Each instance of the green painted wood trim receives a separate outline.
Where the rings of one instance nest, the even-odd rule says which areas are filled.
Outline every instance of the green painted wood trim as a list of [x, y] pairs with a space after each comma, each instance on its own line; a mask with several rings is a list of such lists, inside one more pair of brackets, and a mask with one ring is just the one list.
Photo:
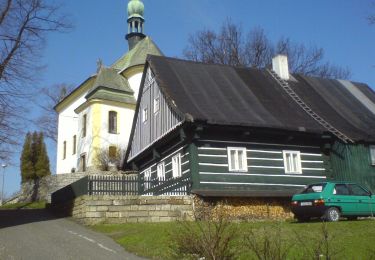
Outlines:
[[188, 147], [189, 154], [190, 158], [190, 171], [192, 178], [192, 189], [198, 189], [199, 187], [199, 169], [198, 164], [199, 160], [198, 155], [198, 150], [196, 144], [193, 142], [191, 142]]
[[369, 146], [362, 144], [344, 144], [337, 141], [333, 146], [331, 154], [331, 158], [332, 168], [333, 171], [332, 176], [334, 180], [349, 181], [353, 181], [358, 183], [364, 186], [369, 189], [373, 192], [375, 191], [375, 167], [371, 165], [370, 156]]

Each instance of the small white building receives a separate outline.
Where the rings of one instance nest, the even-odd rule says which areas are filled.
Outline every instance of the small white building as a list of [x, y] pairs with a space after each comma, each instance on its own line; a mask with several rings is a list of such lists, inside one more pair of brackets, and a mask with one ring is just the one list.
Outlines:
[[163, 55], [159, 49], [151, 39], [144, 34], [144, 4], [139, 0], [130, 0], [128, 4], [128, 33], [126, 37], [129, 44], [129, 51], [108, 68], [100, 67], [97, 73], [87, 79], [55, 107], [58, 115], [57, 166], [56, 164], [57, 174], [74, 172], [98, 168], [98, 158], [107, 152], [108, 158], [116, 156], [125, 150], [128, 144], [140, 84], [147, 55]]

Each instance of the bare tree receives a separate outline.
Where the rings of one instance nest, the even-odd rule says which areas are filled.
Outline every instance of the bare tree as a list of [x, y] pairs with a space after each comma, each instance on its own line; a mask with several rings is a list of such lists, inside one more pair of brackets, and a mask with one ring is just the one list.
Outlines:
[[[373, 13], [367, 17], [370, 25], [371, 25], [375, 24], [375, 14]], [[371, 3], [371, 8], [374, 9], [375, 9], [375, 1]]]
[[1, 156], [5, 156], [4, 150], [10, 151], [12, 146], [16, 144], [23, 120], [29, 120], [25, 115], [27, 111], [25, 108], [25, 99], [29, 98], [31, 93], [35, 93], [35, 81], [40, 73], [40, 70], [43, 66], [39, 63], [48, 33], [64, 31], [70, 27], [65, 16], [61, 15], [61, 11], [59, 6], [53, 5], [49, 0], [0, 0], [0, 152]]
[[254, 27], [248, 34], [246, 42], [244, 46], [244, 56], [246, 61], [244, 65], [248, 67], [262, 68], [267, 66], [271, 60], [274, 53], [274, 49], [264, 30], [259, 27]]
[[264, 30], [260, 27], [256, 27], [249, 31], [245, 38], [242, 27], [227, 20], [222, 26], [218, 33], [212, 30], [207, 29], [190, 36], [188, 41], [188, 45], [184, 51], [184, 56], [190, 60], [201, 61], [207, 63], [216, 63], [234, 66], [261, 68], [268, 66], [271, 62], [272, 58], [275, 54], [284, 54], [288, 55], [291, 72], [314, 76], [329, 78], [339, 78], [346, 79], [350, 77], [350, 71], [348, 70], [324, 61], [324, 52], [323, 48], [314, 47], [307, 47], [303, 44], [298, 44], [293, 42], [288, 38], [282, 38], [275, 43], [271, 42]]
[[328, 62], [324, 62], [324, 49], [314, 46], [309, 48], [302, 44], [293, 43], [289, 38], [281, 38], [276, 45], [276, 53], [280, 54], [284, 54], [288, 56], [290, 68], [292, 72], [306, 75], [317, 76], [325, 78], [335, 78], [346, 79], [350, 77], [350, 70], [346, 68], [342, 68], [338, 66], [333, 65]]
[[62, 83], [63, 84], [58, 84], [51, 87], [47, 87], [43, 88], [40, 92], [41, 96], [44, 100], [43, 103], [36, 101], [38, 106], [42, 108], [42, 113], [36, 121], [38, 128], [43, 132], [45, 136], [55, 142], [57, 142], [57, 128], [58, 114], [55, 110], [54, 107], [61, 101], [69, 94], [71, 93], [75, 86]]

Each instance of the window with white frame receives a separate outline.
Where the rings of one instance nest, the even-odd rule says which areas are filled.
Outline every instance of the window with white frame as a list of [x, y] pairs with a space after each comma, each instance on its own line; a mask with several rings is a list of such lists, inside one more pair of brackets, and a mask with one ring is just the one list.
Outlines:
[[158, 179], [159, 179], [163, 180], [165, 177], [165, 164], [166, 163], [162, 162], [158, 164], [157, 167], [157, 173]]
[[172, 158], [172, 173], [174, 178], [182, 176], [181, 175], [181, 154], [179, 153], [175, 155]]
[[229, 171], [234, 171], [247, 172], [247, 161], [246, 148], [240, 147], [229, 147], [227, 148], [228, 156], [228, 161]]
[[142, 121], [143, 123], [147, 122], [148, 118], [148, 107], [144, 107], [146, 108], [143, 108], [142, 113]]
[[151, 185], [151, 168], [148, 168], [148, 169], [144, 171], [144, 184], [145, 189], [149, 189], [151, 187], [150, 183]]
[[370, 152], [371, 164], [374, 165], [375, 165], [375, 145], [370, 145]]
[[156, 115], [157, 111], [158, 113], [160, 109], [160, 98], [158, 97], [157, 96], [154, 100], [153, 106], [154, 110], [153, 110]]
[[302, 169], [301, 165], [300, 152], [298, 151], [288, 151], [284, 150], [283, 152], [283, 156], [284, 162], [285, 173], [296, 174], [302, 174]]
[[151, 168], [149, 168], [145, 170], [144, 173], [144, 178], [146, 179], [147, 178], [151, 178]]

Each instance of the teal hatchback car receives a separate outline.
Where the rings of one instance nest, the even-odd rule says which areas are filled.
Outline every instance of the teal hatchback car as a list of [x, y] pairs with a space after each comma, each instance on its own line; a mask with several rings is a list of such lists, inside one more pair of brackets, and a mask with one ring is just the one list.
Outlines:
[[349, 182], [325, 182], [308, 185], [301, 193], [293, 195], [291, 205], [291, 209], [294, 214], [296, 219], [300, 221], [306, 221], [312, 218], [321, 218], [327, 221], [338, 221], [341, 216], [350, 219], [356, 219], [359, 217], [374, 216], [375, 212], [375, 195], [358, 184]]

